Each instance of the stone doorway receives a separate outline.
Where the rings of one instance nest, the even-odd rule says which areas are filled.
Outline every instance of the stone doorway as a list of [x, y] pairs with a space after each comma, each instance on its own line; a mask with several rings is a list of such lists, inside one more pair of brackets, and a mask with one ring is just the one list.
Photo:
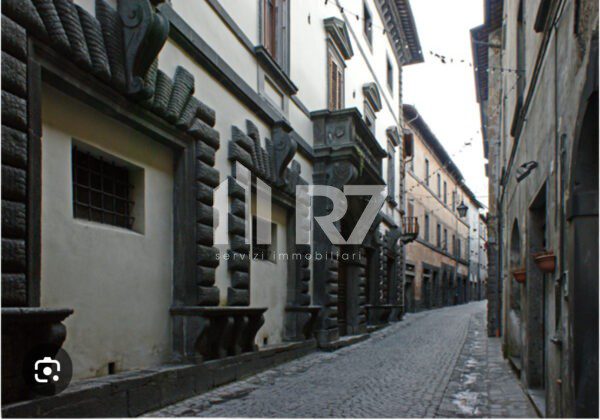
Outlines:
[[527, 328], [528, 332], [527, 353], [526, 360], [522, 361], [526, 364], [526, 383], [529, 388], [541, 390], [545, 389], [546, 381], [547, 341], [549, 332], [548, 319], [548, 291], [546, 275], [537, 268], [531, 254], [545, 250], [548, 246], [547, 233], [546, 227], [547, 223], [546, 184], [543, 185], [530, 206], [528, 216], [528, 237], [529, 245], [528, 250], [527, 279], [526, 283], [527, 293]]
[[571, 169], [571, 191], [568, 209], [569, 258], [572, 269], [569, 277], [573, 283], [573, 321], [575, 417], [598, 417], [598, 411], [598, 289], [598, 131], [598, 91], [589, 98], [573, 155]]

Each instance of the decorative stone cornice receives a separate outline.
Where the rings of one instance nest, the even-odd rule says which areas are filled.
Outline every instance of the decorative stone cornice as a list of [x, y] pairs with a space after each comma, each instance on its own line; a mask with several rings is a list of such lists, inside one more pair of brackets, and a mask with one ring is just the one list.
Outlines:
[[372, 82], [363, 85], [363, 93], [365, 98], [376, 113], [382, 109], [381, 96], [379, 90], [376, 83]]
[[399, 131], [397, 127], [398, 126], [391, 126], [386, 129], [386, 133], [388, 137], [392, 142], [394, 146], [398, 146], [400, 144], [401, 138]]
[[334, 111], [324, 110], [311, 113], [311, 117], [314, 123], [314, 140], [315, 162], [327, 165], [340, 160], [348, 160], [357, 168], [358, 174], [365, 182], [382, 185], [386, 183], [382, 178], [382, 159], [388, 155], [381, 147], [372, 133], [363, 120], [359, 111], [355, 108]]
[[346, 24], [340, 19], [333, 17], [331, 17], [324, 20], [324, 27], [330, 39], [338, 49], [344, 59], [348, 60], [354, 55], [349, 34]]

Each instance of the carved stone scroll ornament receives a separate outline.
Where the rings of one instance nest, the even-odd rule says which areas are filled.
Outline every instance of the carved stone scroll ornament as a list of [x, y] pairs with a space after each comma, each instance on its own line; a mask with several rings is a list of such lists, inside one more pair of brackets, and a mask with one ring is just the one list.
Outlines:
[[150, 90], [145, 88], [144, 77], [166, 41], [169, 33], [169, 23], [165, 17], [154, 12], [149, 0], [128, 0], [118, 2], [118, 11], [123, 23], [123, 34], [124, 40], [127, 93], [139, 97], [139, 99], [147, 99], [153, 94]]
[[297, 145], [296, 141], [292, 139], [289, 133], [285, 131], [280, 127], [275, 127], [273, 130], [273, 136], [274, 164], [276, 184], [281, 185], [285, 182], [284, 177], [285, 169], [292, 160], [297, 150]]

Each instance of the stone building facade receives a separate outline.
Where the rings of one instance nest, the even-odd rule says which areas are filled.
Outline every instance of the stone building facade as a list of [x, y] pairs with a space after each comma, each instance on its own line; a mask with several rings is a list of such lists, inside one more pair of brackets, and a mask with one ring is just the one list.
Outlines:
[[[465, 183], [462, 174], [445, 149], [414, 106], [405, 104], [403, 108], [405, 126], [406, 206], [407, 217], [418, 217], [419, 235], [414, 241], [406, 246], [406, 267], [405, 300], [408, 312], [457, 304], [479, 299], [480, 282], [479, 269], [477, 264], [480, 246], [479, 227], [479, 212], [482, 206]], [[464, 206], [464, 215], [459, 214], [460, 206]]]
[[488, 297], [489, 303], [488, 334], [502, 335], [506, 355], [518, 372], [521, 380], [541, 414], [551, 417], [598, 417], [598, 3], [594, 1], [560, 1], [486, 0], [485, 5], [485, 24], [472, 30], [473, 50], [477, 96], [480, 104], [485, 155], [490, 186], [488, 225], [488, 250], [489, 264]]
[[[412, 239], [417, 226], [404, 216], [402, 67], [423, 61], [409, 0], [324, 1], [256, 0], [241, 3], [232, 0], [172, 1], [127, 0], [10, 0], [2, 2], [2, 212], [3, 414], [17, 416], [136, 415], [300, 355], [316, 347], [337, 348], [343, 335], [361, 336], [372, 326], [400, 320], [404, 309], [404, 243]], [[297, 188], [311, 184], [332, 186], [359, 185], [384, 186], [385, 202], [359, 245], [341, 245], [329, 239], [312, 217], [330, 214], [332, 200], [300, 194]], [[44, 343], [66, 350], [72, 359], [74, 383], [65, 392], [69, 397], [32, 401], [19, 369], [29, 351]], [[364, 212], [368, 199], [348, 195], [348, 212], [334, 224], [346, 239]]]

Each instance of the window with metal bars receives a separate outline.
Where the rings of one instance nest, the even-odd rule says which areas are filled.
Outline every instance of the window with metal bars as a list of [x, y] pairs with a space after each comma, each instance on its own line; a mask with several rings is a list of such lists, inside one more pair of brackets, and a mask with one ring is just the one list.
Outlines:
[[72, 152], [73, 207], [74, 217], [91, 221], [132, 229], [134, 221], [132, 210], [134, 203], [130, 196], [133, 186], [131, 182], [130, 170], [125, 166], [110, 161], [103, 157], [97, 157], [73, 145]]

